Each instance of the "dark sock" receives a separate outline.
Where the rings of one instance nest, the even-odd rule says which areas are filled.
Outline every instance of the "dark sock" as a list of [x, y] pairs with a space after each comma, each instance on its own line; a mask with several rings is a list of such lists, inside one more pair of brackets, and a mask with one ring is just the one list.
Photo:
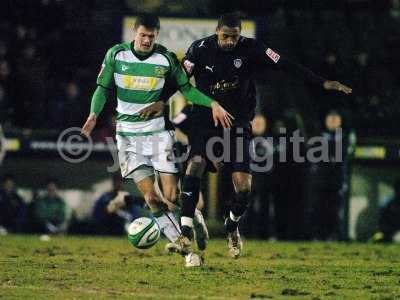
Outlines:
[[227, 232], [232, 232], [236, 230], [238, 226], [239, 219], [245, 212], [248, 206], [249, 194], [249, 192], [239, 192], [235, 194], [235, 197], [233, 203], [232, 201], [230, 213], [232, 213], [234, 217], [239, 218], [235, 221], [230, 218], [230, 214], [225, 220], [225, 227]]
[[236, 222], [230, 219], [229, 215], [225, 220], [225, 228], [228, 233], [234, 232], [237, 228], [238, 226], [238, 222]]
[[235, 217], [239, 217], [243, 215], [247, 209], [249, 200], [249, 192], [239, 192], [235, 194], [235, 197], [233, 202], [231, 206], [231, 211], [234, 215]]
[[182, 204], [182, 216], [185, 217], [194, 218], [195, 209], [198, 202], [200, 186], [200, 178], [188, 175], [185, 175], [184, 179], [183, 180], [183, 185], [182, 190], [180, 195]]
[[181, 226], [181, 229], [182, 235], [190, 239], [191, 241], [193, 238], [193, 231], [191, 227], [187, 226]]

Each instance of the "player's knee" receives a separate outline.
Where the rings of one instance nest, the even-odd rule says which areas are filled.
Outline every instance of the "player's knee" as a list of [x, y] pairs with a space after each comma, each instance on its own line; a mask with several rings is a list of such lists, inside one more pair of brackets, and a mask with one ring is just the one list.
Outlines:
[[233, 172], [232, 175], [233, 184], [235, 189], [235, 192], [238, 193], [240, 192], [245, 193], [250, 192], [251, 188], [251, 180], [252, 176], [249, 174], [241, 172]]
[[200, 156], [195, 156], [190, 159], [190, 160], [187, 168], [186, 175], [189, 175], [195, 177], [201, 178], [205, 170], [206, 164], [206, 163], [205, 159]]
[[250, 193], [251, 189], [251, 181], [246, 178], [243, 179], [235, 180], [234, 184], [236, 192], [237, 193]]
[[172, 189], [169, 189], [164, 192], [164, 196], [167, 201], [174, 203], [177, 201], [177, 194], [176, 189], [170, 188]]

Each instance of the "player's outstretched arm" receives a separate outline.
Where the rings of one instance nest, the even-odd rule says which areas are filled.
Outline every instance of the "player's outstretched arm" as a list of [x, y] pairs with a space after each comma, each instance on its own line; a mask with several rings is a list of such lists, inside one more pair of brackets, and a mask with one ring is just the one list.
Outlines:
[[103, 108], [108, 96], [109, 92], [110, 91], [101, 86], [98, 86], [95, 91], [92, 98], [91, 104], [90, 113], [86, 121], [81, 130], [81, 134], [85, 136], [85, 137], [89, 137], [91, 133], [95, 127], [97, 122], [97, 116], [99, 115]]
[[[312, 71], [306, 67], [281, 55], [270, 48], [269, 48], [256, 42], [255, 44], [255, 57], [262, 65], [266, 63], [268, 65], [276, 65], [292, 73], [294, 73], [310, 82], [323, 86], [327, 90], [333, 90], [341, 92], [348, 94], [352, 93], [352, 89], [349, 87], [337, 81], [326, 80], [326, 79], [316, 74]], [[262, 52], [258, 50], [263, 49]]]
[[334, 90], [348, 94], [352, 93], [352, 89], [349, 87], [337, 81], [333, 81], [327, 80], [323, 83], [323, 87], [327, 90]]

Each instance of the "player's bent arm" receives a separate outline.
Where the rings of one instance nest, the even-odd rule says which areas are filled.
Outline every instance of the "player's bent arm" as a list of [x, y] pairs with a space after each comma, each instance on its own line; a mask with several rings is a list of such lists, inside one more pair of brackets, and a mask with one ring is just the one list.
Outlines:
[[109, 96], [110, 92], [109, 90], [99, 85], [98, 85], [94, 93], [93, 94], [91, 102], [90, 113], [95, 113], [97, 117], [100, 114], [104, 107], [106, 101]]
[[81, 130], [81, 134], [87, 137], [89, 137], [91, 133], [96, 125], [97, 121], [97, 116], [100, 114], [104, 107], [104, 105], [106, 101], [109, 96], [110, 91], [102, 86], [98, 85], [92, 97], [92, 98], [89, 117], [87, 119]]
[[182, 86], [178, 87], [180, 91], [186, 99], [195, 104], [205, 106], [211, 108], [211, 104], [214, 100], [204, 94], [197, 89], [188, 82]]

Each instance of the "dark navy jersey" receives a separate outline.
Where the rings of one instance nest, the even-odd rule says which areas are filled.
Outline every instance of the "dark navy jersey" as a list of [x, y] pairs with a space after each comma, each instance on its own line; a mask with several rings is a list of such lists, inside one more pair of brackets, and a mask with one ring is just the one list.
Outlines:
[[235, 123], [240, 126], [249, 122], [254, 116], [254, 112], [256, 105], [255, 77], [256, 72], [262, 68], [275, 66], [283, 67], [295, 72], [309, 80], [318, 84], [322, 84], [325, 80], [314, 73], [300, 65], [290, 61], [275, 51], [252, 38], [240, 37], [237, 45], [232, 51], [224, 51], [219, 48], [216, 35], [213, 35], [193, 42], [182, 61], [182, 64], [188, 76], [194, 76], [197, 88], [204, 93], [217, 101], [229, 112], [235, 117]]

